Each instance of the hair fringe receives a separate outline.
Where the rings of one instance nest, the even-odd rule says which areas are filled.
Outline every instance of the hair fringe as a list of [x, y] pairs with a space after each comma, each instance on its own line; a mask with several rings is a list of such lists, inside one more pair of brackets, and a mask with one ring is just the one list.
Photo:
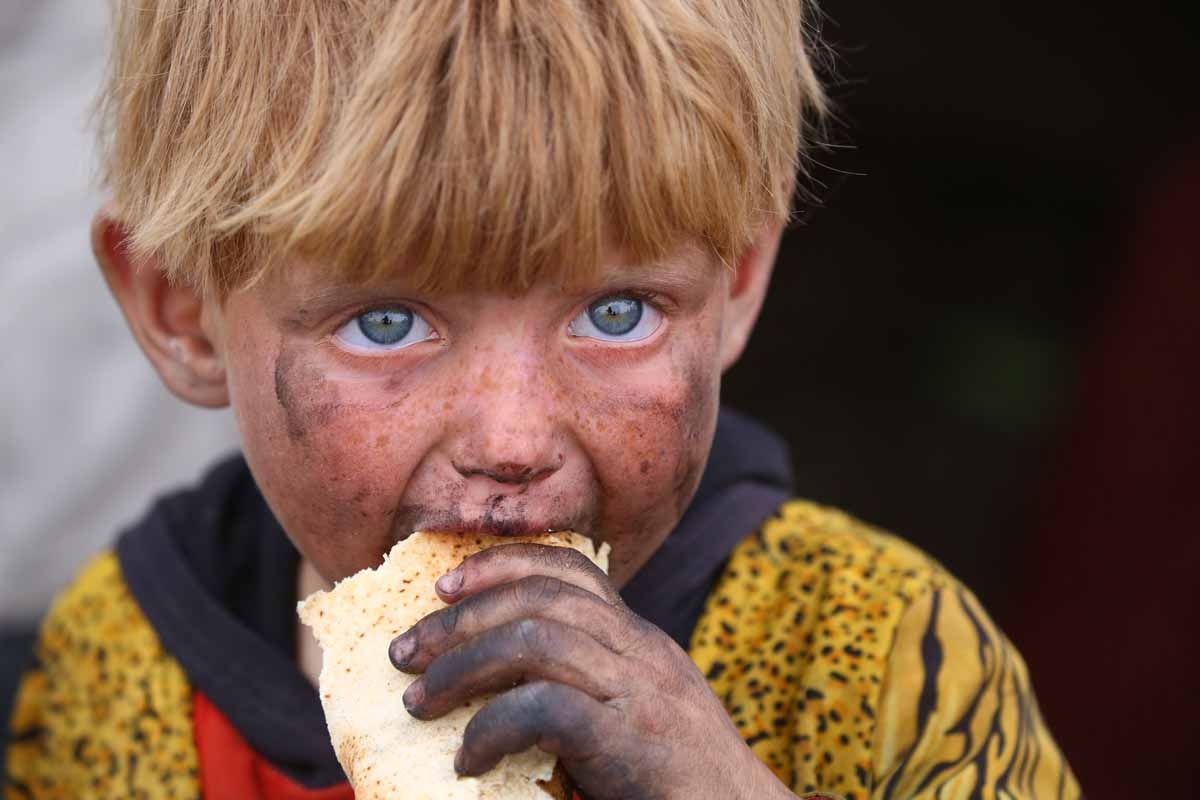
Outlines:
[[239, 0], [116, 0], [112, 64], [101, 102], [102, 179], [110, 187], [135, 256], [156, 259], [171, 278], [219, 294], [250, 284], [293, 257], [311, 258], [337, 278], [363, 283], [402, 271], [415, 286], [431, 291], [528, 287], [538, 281], [576, 282], [594, 276], [606, 247], [616, 245], [636, 264], [651, 263], [691, 239], [729, 264], [764, 222], [788, 217], [795, 180], [827, 107], [811, 54], [816, 46], [797, 0]]

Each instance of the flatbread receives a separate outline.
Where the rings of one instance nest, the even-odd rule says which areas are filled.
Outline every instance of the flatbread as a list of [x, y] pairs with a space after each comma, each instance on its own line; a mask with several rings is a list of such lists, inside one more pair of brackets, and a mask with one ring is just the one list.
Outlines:
[[469, 555], [496, 545], [526, 542], [574, 547], [607, 571], [607, 544], [597, 554], [590, 539], [573, 532], [517, 537], [418, 532], [394, 546], [379, 568], [364, 570], [339, 582], [333, 590], [316, 592], [297, 605], [301, 621], [312, 628], [324, 654], [318, 688], [333, 746], [358, 800], [544, 800], [563, 789], [550, 787], [556, 759], [536, 748], [503, 759], [497, 767], [479, 778], [459, 778], [452, 764], [468, 722], [488, 698], [479, 699], [436, 720], [418, 721], [405, 710], [401, 695], [416, 678], [395, 669], [387, 656], [390, 640], [433, 611], [446, 606], [434, 591], [434, 581]]

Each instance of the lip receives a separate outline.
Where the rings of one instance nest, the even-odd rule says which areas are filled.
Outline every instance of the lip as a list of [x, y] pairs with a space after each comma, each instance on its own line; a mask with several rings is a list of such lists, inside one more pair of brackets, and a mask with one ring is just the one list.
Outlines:
[[445, 526], [421, 526], [401, 533], [397, 536], [396, 541], [403, 541], [418, 531], [427, 532], [445, 533], [465, 536], [484, 534], [502, 537], [519, 537], [568, 532], [583, 533], [574, 526], [569, 525], [549, 526], [516, 526], [496, 522], [490, 523], [482, 522], [449, 527]]
[[418, 531], [432, 531], [464, 535], [485, 534], [506, 537], [526, 536], [568, 531], [572, 531], [584, 535], [591, 535], [580, 518], [534, 518], [518, 514], [502, 515], [489, 508], [484, 513], [467, 516], [455, 509], [436, 509], [425, 507], [407, 507], [398, 510], [394, 532], [394, 541], [402, 541]]

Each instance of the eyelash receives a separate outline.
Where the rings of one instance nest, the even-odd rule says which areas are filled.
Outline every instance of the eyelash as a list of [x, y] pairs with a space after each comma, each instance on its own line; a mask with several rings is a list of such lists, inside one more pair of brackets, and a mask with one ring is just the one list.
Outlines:
[[588, 305], [603, 298], [616, 296], [632, 298], [654, 306], [660, 311], [665, 312], [660, 301], [660, 295], [654, 291], [637, 289], [620, 289], [614, 292], [607, 292], [597, 295], [590, 301]]
[[579, 307], [579, 311], [585, 311], [594, 303], [605, 298], [618, 297], [625, 297], [638, 300], [651, 306], [659, 312], [665, 315], [669, 314], [675, 307], [669, 301], [657, 292], [651, 290], [630, 288], [618, 288], [595, 293]]

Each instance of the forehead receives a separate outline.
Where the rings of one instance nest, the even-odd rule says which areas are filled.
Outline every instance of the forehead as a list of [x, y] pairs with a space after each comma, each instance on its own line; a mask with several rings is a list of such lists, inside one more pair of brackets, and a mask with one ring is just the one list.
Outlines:
[[288, 298], [303, 304], [316, 305], [354, 293], [369, 294], [383, 288], [434, 297], [438, 296], [502, 294], [517, 295], [544, 290], [564, 292], [581, 292], [643, 284], [660, 291], [694, 292], [714, 288], [719, 284], [723, 270], [720, 259], [711, 251], [693, 243], [685, 243], [663, 257], [649, 261], [637, 261], [621, 248], [605, 245], [595, 268], [589, 271], [575, 270], [566, 265], [559, 269], [544, 269], [518, 280], [519, 269], [511, 267], [480, 268], [455, 275], [453, 280], [430, 280], [423, 270], [399, 259], [393, 264], [364, 276], [343, 273], [334, 266], [312, 258], [293, 258], [282, 261], [261, 284], [268, 293]]

